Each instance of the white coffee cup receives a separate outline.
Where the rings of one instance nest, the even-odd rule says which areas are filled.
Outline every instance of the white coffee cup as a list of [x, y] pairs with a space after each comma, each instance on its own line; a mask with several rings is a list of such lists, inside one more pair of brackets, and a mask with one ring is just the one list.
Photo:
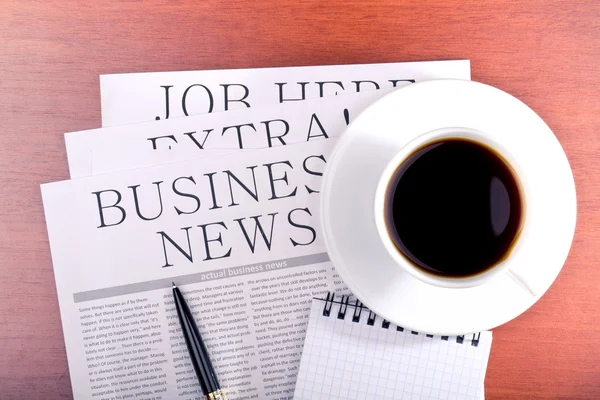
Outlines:
[[[400, 268], [421, 281], [436, 286], [448, 288], [464, 288], [480, 285], [501, 274], [507, 274], [535, 297], [535, 292], [514, 267], [514, 261], [527, 239], [529, 228], [527, 216], [528, 212], [528, 205], [527, 200], [529, 187], [523, 177], [518, 161], [499, 143], [483, 133], [469, 128], [454, 127], [434, 130], [418, 136], [403, 147], [387, 165], [382, 173], [377, 186], [375, 197], [374, 217], [380, 239], [388, 253]], [[478, 274], [465, 277], [447, 277], [431, 274], [413, 264], [397, 247], [391, 238], [386, 221], [385, 203], [386, 195], [390, 181], [397, 170], [414, 152], [430, 143], [449, 138], [464, 139], [481, 143], [485, 146], [492, 149], [502, 157], [513, 170], [520, 190], [520, 195], [522, 202], [521, 227], [507, 255], [495, 265]]]

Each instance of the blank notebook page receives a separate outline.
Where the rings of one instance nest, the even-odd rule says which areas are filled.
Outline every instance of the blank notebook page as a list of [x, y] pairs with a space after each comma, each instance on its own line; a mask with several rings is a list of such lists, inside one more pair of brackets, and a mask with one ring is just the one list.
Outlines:
[[[484, 399], [484, 379], [493, 335], [488, 331], [473, 335], [444, 337], [427, 335], [406, 330], [389, 323], [368, 310], [352, 304], [313, 299], [308, 327], [294, 395], [294, 399], [458, 399]], [[330, 310], [329, 316], [324, 316], [324, 308]]]

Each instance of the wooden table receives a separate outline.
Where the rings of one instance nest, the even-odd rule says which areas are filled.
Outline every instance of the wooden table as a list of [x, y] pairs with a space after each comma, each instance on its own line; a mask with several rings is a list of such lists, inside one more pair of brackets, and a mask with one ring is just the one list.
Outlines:
[[68, 178], [63, 132], [100, 127], [99, 74], [125, 72], [434, 60], [465, 58], [472, 60], [472, 79], [494, 85], [515, 95], [534, 109], [553, 129], [569, 157], [577, 185], [579, 218], [574, 243], [565, 267], [546, 295], [525, 314], [496, 330], [486, 381], [486, 394], [489, 399], [527, 398], [600, 399], [600, 4], [597, 0], [565, 1], [535, 1], [429, 0], [419, 5], [417, 1], [365, 1], [319, 0], [195, 1], [99, 2], [2, 0], [0, 4], [0, 399], [68, 399], [72, 397], [41, 199], [38, 184]]

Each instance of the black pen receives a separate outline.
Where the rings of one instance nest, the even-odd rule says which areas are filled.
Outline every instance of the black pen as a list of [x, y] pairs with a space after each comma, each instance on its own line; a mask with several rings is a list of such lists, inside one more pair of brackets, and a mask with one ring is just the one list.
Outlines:
[[204, 396], [208, 400], [227, 400], [220, 387], [206, 348], [200, 335], [192, 314], [182, 294], [174, 282], [172, 288], [174, 300], [182, 330], [191, 360]]

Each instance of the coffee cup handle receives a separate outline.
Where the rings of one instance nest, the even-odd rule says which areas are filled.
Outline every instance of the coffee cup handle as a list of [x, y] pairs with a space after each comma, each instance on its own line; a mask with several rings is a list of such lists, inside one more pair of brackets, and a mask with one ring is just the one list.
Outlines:
[[534, 297], [537, 297], [537, 291], [533, 289], [531, 285], [526, 281], [522, 275], [515, 271], [511, 269], [507, 269], [506, 272], [514, 282], [518, 284], [522, 289], [526, 291]]

